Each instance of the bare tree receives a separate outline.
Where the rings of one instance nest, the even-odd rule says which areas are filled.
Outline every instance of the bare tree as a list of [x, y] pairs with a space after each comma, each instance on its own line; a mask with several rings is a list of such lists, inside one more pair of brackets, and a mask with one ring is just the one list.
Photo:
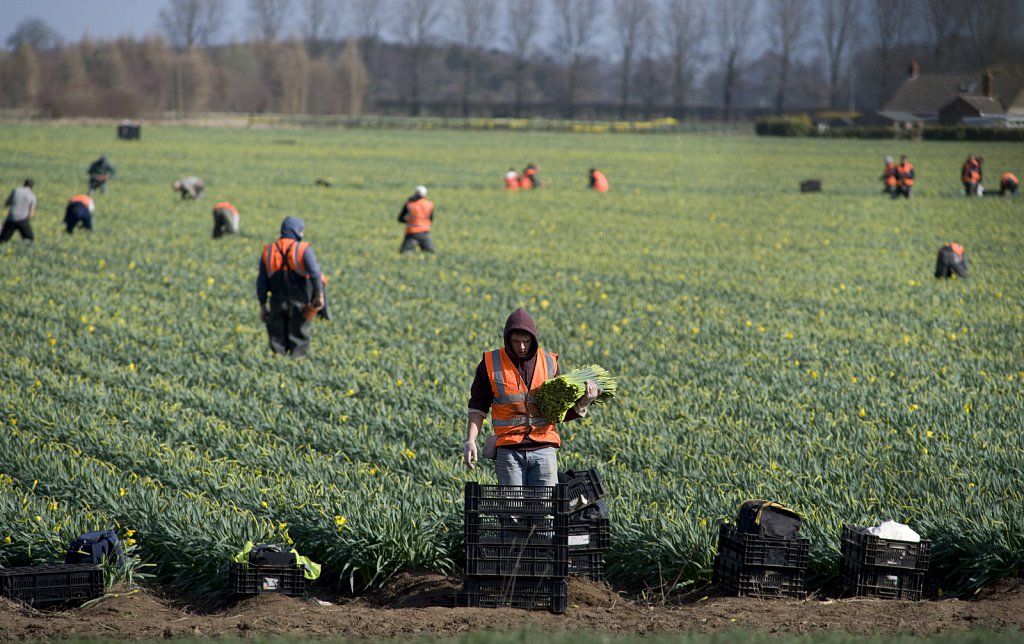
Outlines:
[[739, 80], [746, 53], [750, 43], [755, 5], [753, 0], [719, 0], [715, 20], [715, 28], [722, 65], [723, 80], [723, 102], [725, 119], [730, 120], [734, 91]]
[[409, 89], [410, 116], [418, 116], [422, 108], [421, 88], [423, 68], [430, 48], [433, 28], [442, 14], [443, 6], [439, 0], [401, 0], [398, 9], [398, 31], [406, 48], [410, 78]]
[[600, 0], [553, 0], [557, 21], [557, 35], [556, 48], [560, 50], [564, 57], [567, 69], [567, 76], [565, 114], [567, 118], [573, 118], [575, 111], [575, 101], [583, 65], [584, 57], [593, 37], [600, 9]]
[[983, 6], [967, 12], [967, 25], [972, 47], [981, 66], [988, 68], [996, 65], [1001, 61], [1010, 59], [1009, 53], [1013, 47], [1021, 21], [1024, 17], [1024, 4], [1019, 0], [988, 0]]
[[249, 16], [249, 23], [259, 39], [265, 43], [274, 42], [283, 31], [287, 18], [290, 14], [290, 8], [291, 0], [248, 0]]
[[338, 23], [338, 5], [330, 0], [303, 0], [303, 14], [301, 22], [301, 30], [310, 54], [318, 54], [324, 41], [333, 39], [337, 35]]
[[159, 12], [159, 18], [171, 44], [179, 50], [190, 50], [196, 45], [207, 45], [222, 27], [225, 8], [225, 0], [168, 0], [168, 6]]
[[539, 21], [541, 7], [540, 0], [520, 0], [516, 2], [506, 3], [509, 39], [512, 51], [514, 66], [513, 74], [514, 96], [514, 113], [517, 117], [521, 114], [524, 90], [524, 69]]
[[877, 76], [879, 96], [885, 101], [892, 96], [903, 66], [896, 60], [897, 51], [908, 41], [912, 4], [913, 0], [872, 0], [873, 33], [880, 69]]
[[630, 89], [630, 81], [634, 57], [639, 41], [646, 37], [642, 30], [647, 26], [647, 18], [652, 9], [650, 0], [613, 0], [613, 9], [621, 50], [622, 57], [620, 67], [620, 119], [625, 120], [628, 106]]
[[462, 82], [460, 90], [460, 100], [463, 116], [470, 116], [470, 100], [473, 87], [474, 76], [480, 60], [480, 51], [492, 36], [496, 6], [496, 0], [458, 0], [456, 8], [457, 22], [463, 48]]
[[386, 12], [388, 7], [384, 0], [351, 0], [352, 16], [352, 25], [355, 33], [360, 39], [373, 41], [379, 38], [382, 26], [382, 14]]
[[922, 0], [921, 14], [928, 29], [931, 42], [931, 53], [934, 58], [934, 63], [939, 70], [947, 71], [952, 49], [966, 19], [965, 10], [970, 7], [961, 0]]
[[794, 53], [803, 44], [812, 15], [813, 7], [808, 0], [770, 0], [769, 6], [770, 34], [773, 48], [779, 59], [779, 75], [777, 81], [775, 100], [775, 112], [780, 115], [783, 113], [789, 72]]
[[22, 44], [28, 44], [36, 51], [48, 50], [57, 47], [61, 44], [61, 38], [58, 32], [39, 17], [29, 17], [20, 22], [6, 40], [7, 45], [14, 51], [18, 50]]
[[700, 48], [707, 32], [705, 28], [705, 20], [700, 3], [695, 0], [667, 0], [664, 10], [663, 29], [662, 34], [666, 43], [671, 64], [672, 96], [673, 112], [677, 118], [682, 118], [688, 94], [694, 83]]
[[844, 67], [844, 62], [848, 64], [856, 35], [857, 25], [857, 0], [824, 0], [822, 27], [823, 43], [828, 65], [828, 106], [837, 110], [840, 106], [841, 89], [844, 80], [843, 72], [849, 70]]

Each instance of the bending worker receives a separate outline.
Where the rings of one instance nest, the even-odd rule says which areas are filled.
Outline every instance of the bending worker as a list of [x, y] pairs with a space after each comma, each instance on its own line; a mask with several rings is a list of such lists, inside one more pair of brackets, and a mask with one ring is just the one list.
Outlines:
[[219, 238], [226, 234], [232, 234], [234, 235], [239, 233], [239, 214], [236, 208], [232, 203], [224, 201], [215, 204], [212, 212], [213, 222], [213, 238]]
[[936, 278], [951, 278], [954, 274], [961, 278], [966, 278], [968, 274], [969, 268], [964, 247], [960, 244], [952, 242], [948, 242], [939, 250], [936, 264], [935, 275]]
[[[561, 443], [555, 424], [542, 417], [534, 397], [536, 391], [544, 381], [559, 375], [558, 356], [539, 347], [535, 321], [522, 307], [510, 314], [504, 325], [504, 347], [485, 353], [479, 364], [471, 387], [464, 454], [464, 462], [469, 469], [475, 468], [478, 456], [477, 438], [489, 410], [496, 439], [496, 474], [499, 485], [555, 486], [558, 482], [557, 449]], [[589, 405], [601, 394], [596, 382], [587, 381], [585, 392], [565, 416], [566, 421], [585, 416]]]
[[275, 353], [297, 357], [303, 356], [307, 353], [311, 335], [312, 319], [319, 313], [328, 318], [325, 307], [325, 279], [311, 247], [307, 242], [302, 241], [305, 225], [302, 219], [295, 217], [286, 217], [281, 224], [280, 237], [276, 242], [264, 246], [260, 261], [256, 287], [260, 308], [260, 317], [267, 329], [270, 347]]
[[98, 187], [105, 195], [107, 191], [107, 182], [116, 175], [116, 169], [110, 163], [106, 155], [101, 155], [101, 157], [91, 163], [87, 170], [89, 178], [88, 191], [88, 196], [92, 196]]
[[1001, 176], [1000, 183], [1000, 195], [1005, 197], [1008, 193], [1014, 195], [1019, 195], [1020, 181], [1012, 172], [1006, 172]]
[[92, 230], [92, 215], [95, 209], [94, 201], [90, 196], [83, 194], [78, 194], [69, 199], [65, 210], [64, 221], [67, 233], [72, 234], [75, 228], [79, 226], [87, 230]]
[[961, 170], [962, 180], [966, 196], [971, 197], [971, 196], [980, 195], [979, 188], [981, 184], [981, 165], [977, 157], [973, 154], [969, 154], [963, 165]]
[[172, 189], [180, 193], [181, 199], [190, 199], [195, 200], [201, 197], [205, 188], [203, 180], [194, 176], [189, 176], [175, 181], [172, 185]]
[[603, 173], [595, 168], [591, 168], [589, 172], [589, 187], [593, 190], [599, 192], [607, 192], [609, 189], [609, 184], [607, 179]]

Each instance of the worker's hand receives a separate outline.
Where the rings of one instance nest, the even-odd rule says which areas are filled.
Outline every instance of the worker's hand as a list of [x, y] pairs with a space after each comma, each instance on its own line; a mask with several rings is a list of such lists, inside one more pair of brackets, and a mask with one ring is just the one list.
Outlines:
[[311, 307], [315, 309], [321, 309], [324, 305], [324, 297], [322, 293], [317, 293], [313, 298], [310, 304]]
[[261, 306], [260, 311], [260, 319], [262, 323], [266, 324], [268, 320], [269, 316], [269, 312], [265, 306]]
[[478, 449], [476, 441], [467, 440], [464, 444], [464, 462], [469, 469], [475, 469], [478, 458]]
[[586, 383], [586, 387], [584, 395], [576, 402], [576, 407], [577, 411], [581, 416], [586, 414], [588, 406], [600, 395], [601, 390], [594, 380], [588, 380]]

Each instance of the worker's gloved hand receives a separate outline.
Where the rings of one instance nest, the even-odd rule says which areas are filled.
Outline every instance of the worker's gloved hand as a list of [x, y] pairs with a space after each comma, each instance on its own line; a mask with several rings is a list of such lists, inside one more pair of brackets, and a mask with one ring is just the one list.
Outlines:
[[321, 309], [324, 305], [324, 297], [322, 293], [317, 293], [313, 298], [309, 305], [315, 309]]
[[260, 319], [262, 323], [266, 324], [269, 317], [269, 312], [265, 306], [260, 308]]
[[464, 462], [469, 469], [475, 469], [478, 458], [478, 448], [475, 440], [467, 440], [464, 444]]

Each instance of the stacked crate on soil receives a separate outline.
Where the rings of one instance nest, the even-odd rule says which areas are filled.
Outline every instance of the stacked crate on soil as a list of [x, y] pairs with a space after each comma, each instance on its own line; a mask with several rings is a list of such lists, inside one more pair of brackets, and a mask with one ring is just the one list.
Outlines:
[[74, 602], [78, 603], [103, 596], [103, 572], [99, 565], [91, 564], [62, 564], [58, 565], [19, 567], [0, 570], [0, 595], [12, 599], [22, 601], [34, 606], [44, 606]]
[[751, 500], [740, 505], [736, 527], [725, 523], [720, 526], [718, 548], [714, 569], [714, 581], [723, 590], [734, 595], [764, 598], [778, 597], [805, 598], [804, 579], [808, 560], [809, 540], [798, 535], [803, 521], [797, 513], [775, 502]]
[[567, 485], [571, 514], [569, 518], [569, 575], [595, 581], [604, 581], [604, 553], [610, 546], [610, 525], [606, 503], [600, 499], [607, 495], [602, 480], [596, 468], [581, 472], [568, 471], [559, 474], [559, 480]]
[[841, 574], [844, 592], [852, 595], [917, 601], [921, 599], [924, 575], [928, 568], [930, 553], [930, 541], [924, 540], [915, 542], [887, 539], [866, 533], [864, 528], [846, 524], [842, 528], [841, 545]]
[[567, 486], [544, 487], [483, 485], [469, 481], [465, 488], [464, 528], [466, 553], [464, 586], [460, 598], [460, 605], [475, 607], [509, 607], [533, 609], [547, 609], [559, 614], [566, 611], [568, 599], [566, 581], [569, 565], [569, 507]]

